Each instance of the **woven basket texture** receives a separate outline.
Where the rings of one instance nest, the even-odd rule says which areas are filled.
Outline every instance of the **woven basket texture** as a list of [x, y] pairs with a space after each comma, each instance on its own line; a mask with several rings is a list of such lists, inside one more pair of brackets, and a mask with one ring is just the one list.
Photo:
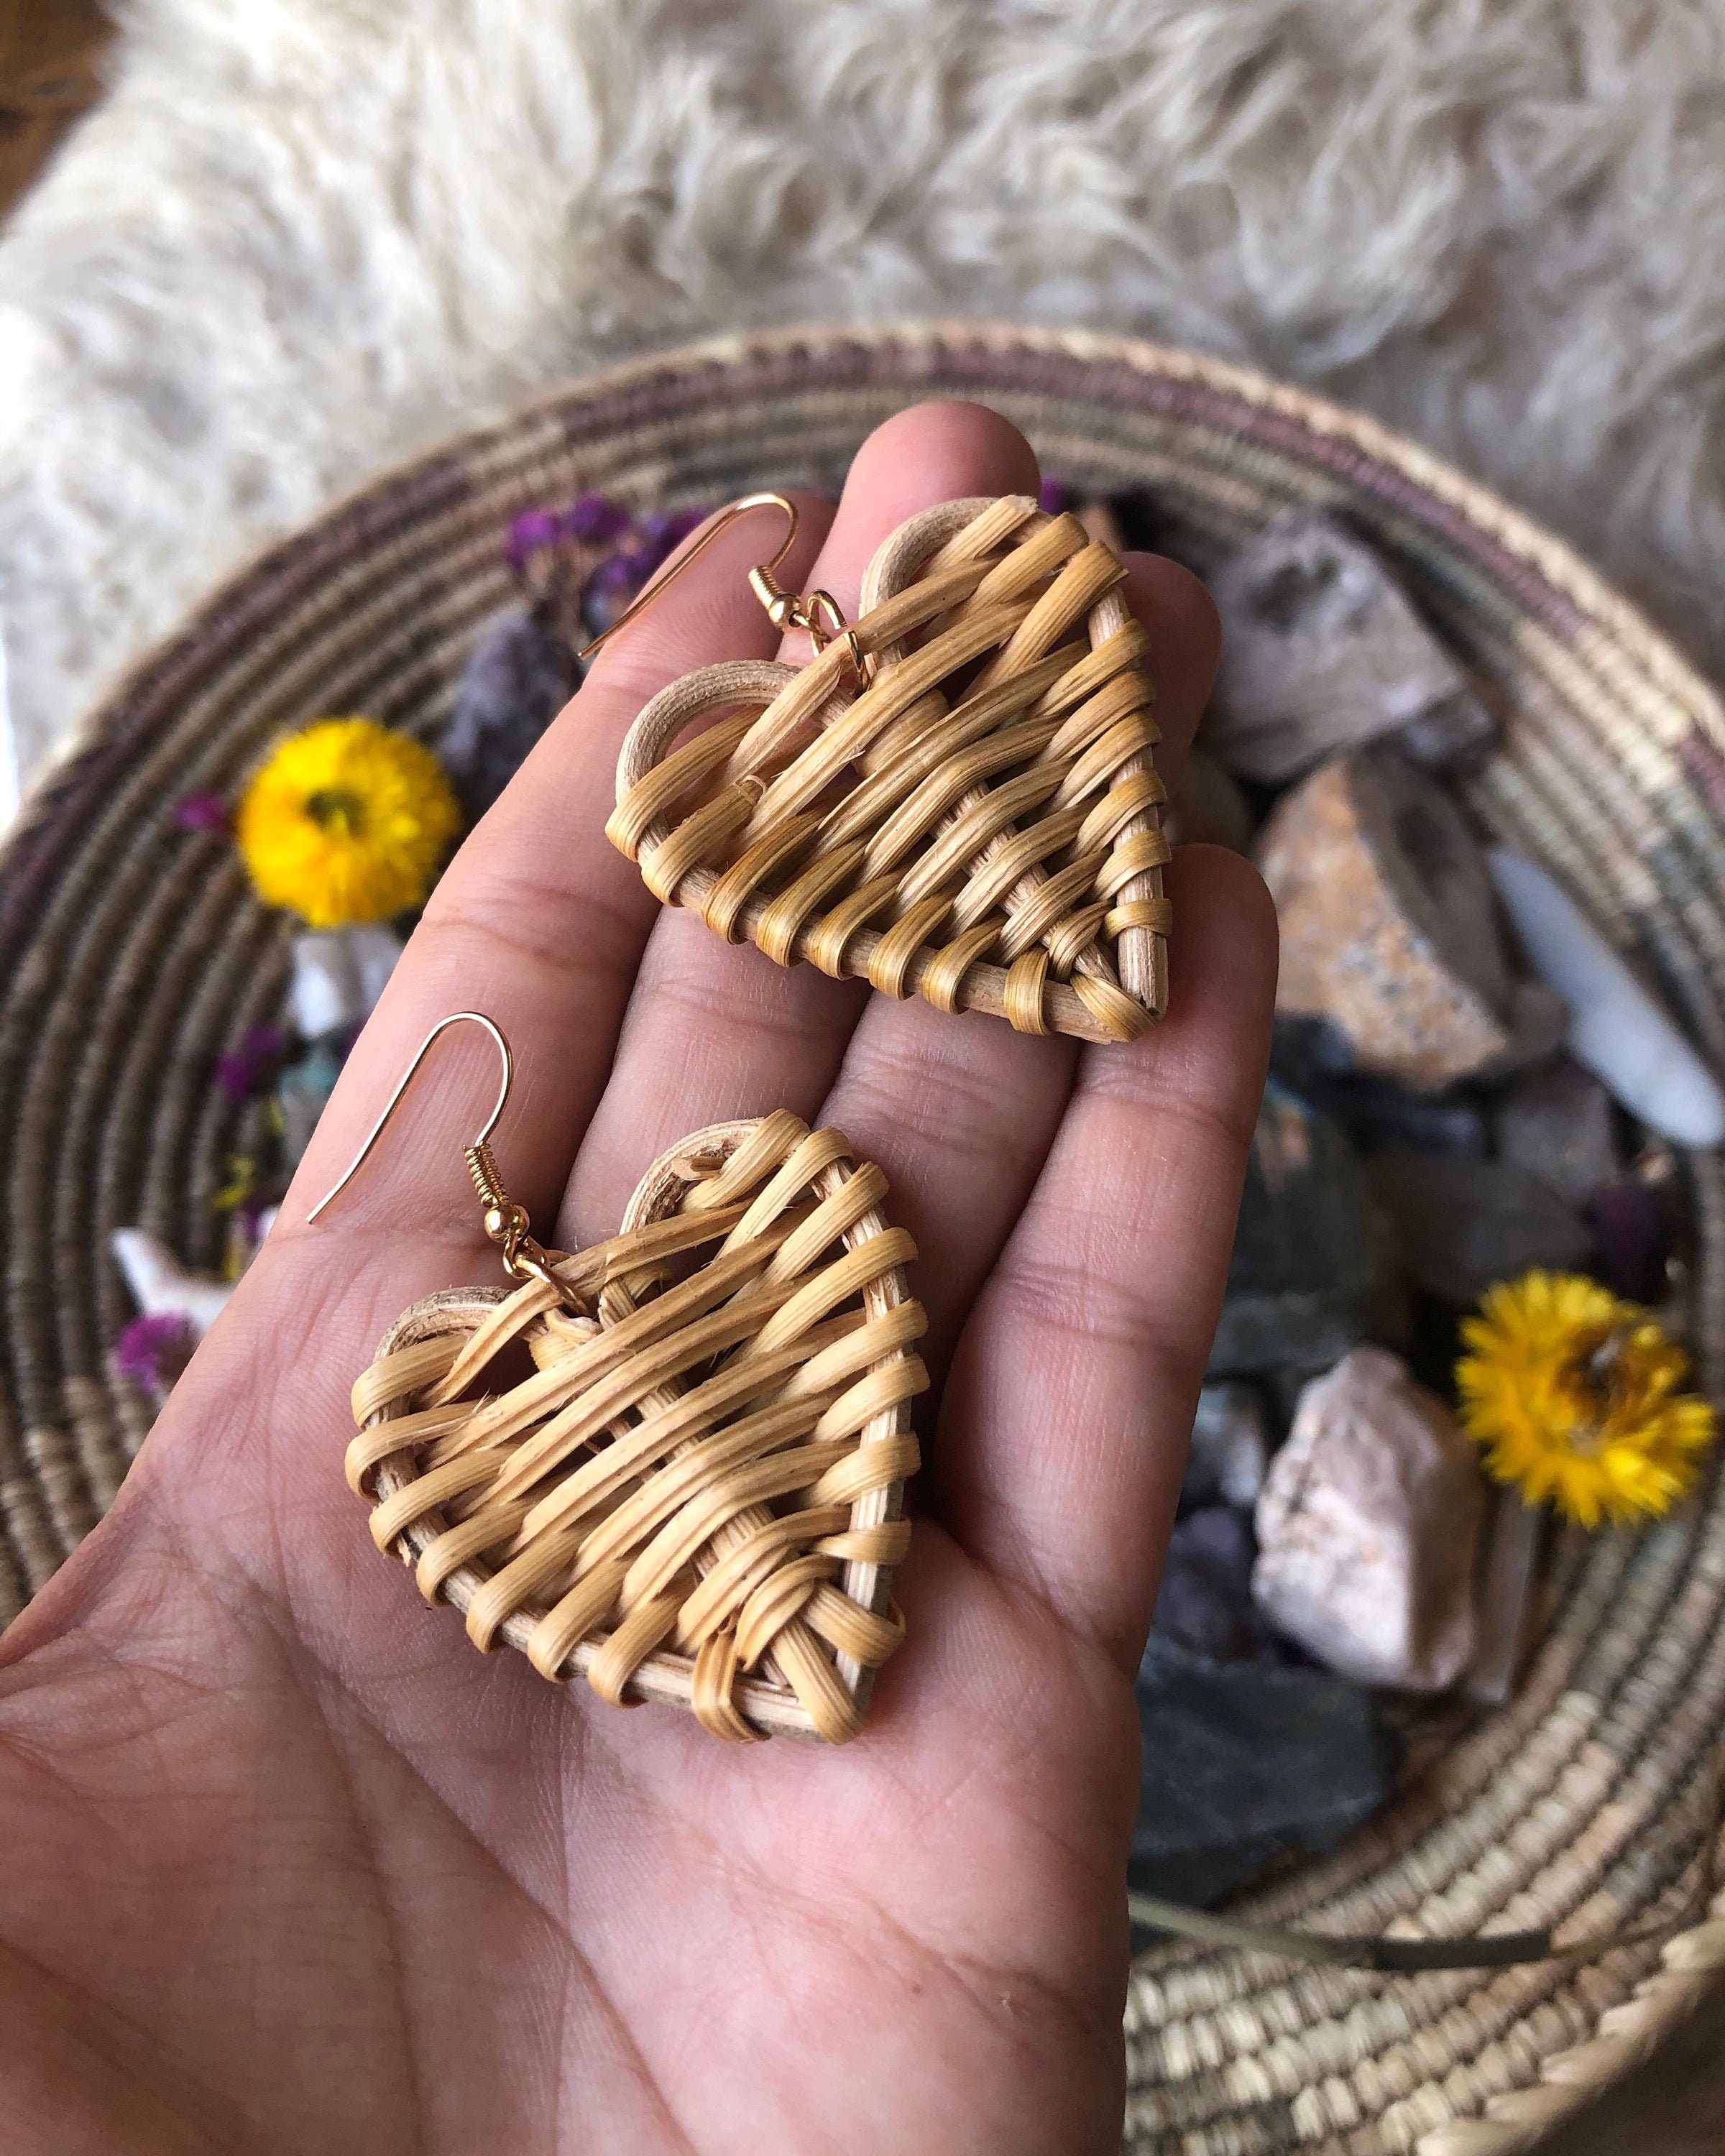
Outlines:
[[[29, 806], [0, 861], [0, 1123], [8, 1132], [0, 1419], [0, 1602], [9, 1613], [44, 1581], [107, 1506], [149, 1419], [142, 1399], [105, 1371], [105, 1352], [132, 1313], [105, 1251], [111, 1229], [141, 1223], [194, 1264], [215, 1265], [234, 1113], [212, 1081], [213, 1059], [283, 1006], [288, 927], [251, 901], [231, 848], [177, 827], [175, 804], [193, 791], [230, 791], [280, 732], [326, 712], [365, 711], [429, 737], [441, 725], [477, 625], [512, 596], [500, 542], [511, 516], [595, 487], [644, 506], [717, 502], [750, 488], [835, 480], [866, 431], [893, 409], [934, 393], [983, 398], [1025, 427], [1050, 471], [1086, 490], [1149, 489], [1182, 548], [1201, 560], [1296, 502], [1336, 506], [1385, 554], [1504, 721], [1503, 744], [1470, 791], [1482, 822], [1547, 863], [1658, 984], [1708, 1055], [1725, 1062], [1725, 716], [1712, 693], [1645, 621], [1558, 543], [1450, 469], [1362, 417], [1204, 358], [1085, 334], [967, 327], [778, 333], [720, 342], [593, 377], [378, 482], [232, 582], [112, 696]], [[1334, 1857], [1302, 1867], [1242, 1904], [1254, 1920], [1354, 1932], [1652, 1923], [1685, 1910], [1725, 1686], [1725, 1494], [1653, 1527], [1565, 1545], [1532, 1663], [1506, 1710], [1439, 1716], [1418, 1727], [1398, 1799]], [[1637, 2060], [1692, 2004], [1725, 1950], [1725, 1901], [1717, 1922], [1594, 1962], [1405, 1977], [1306, 1968], [1168, 1943], [1136, 1962], [1127, 2009], [1129, 2148], [1168, 2156], [1275, 2156], [1291, 2150], [1496, 2156], [1520, 2149]], [[1700, 1362], [1710, 1393], [1725, 1373], [1725, 1173], [1712, 1156], [1692, 1159]]]

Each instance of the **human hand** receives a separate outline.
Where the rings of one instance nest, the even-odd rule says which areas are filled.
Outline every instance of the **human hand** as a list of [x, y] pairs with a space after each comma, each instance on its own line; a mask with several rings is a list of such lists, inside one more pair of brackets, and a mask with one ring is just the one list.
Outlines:
[[[277, 1228], [171, 1399], [110, 1515], [10, 1630], [1, 1676], [0, 2138], [9, 2151], [168, 2153], [693, 2151], [1078, 2156], [1119, 2145], [1127, 1849], [1139, 1765], [1132, 1686], [1219, 1296], [1267, 1047], [1276, 940], [1267, 895], [1243, 860], [1210, 847], [1176, 852], [1169, 1013], [1134, 1047], [1086, 1049], [773, 964], [655, 902], [602, 835], [620, 737], [648, 696], [691, 665], [773, 650], [745, 578], [759, 533], [734, 529], [615, 644], [445, 875], [330, 1106]], [[854, 1744], [726, 1746], [668, 1710], [622, 1713], [504, 1653], [485, 1661], [374, 1551], [341, 1471], [350, 1384], [401, 1307], [437, 1286], [498, 1278], [458, 1157], [495, 1074], [476, 1029], [452, 1032], [362, 1177], [315, 1229], [304, 1224], [433, 1022], [462, 1007], [494, 1014], [516, 1047], [518, 1082], [496, 1144], [506, 1180], [548, 1240], [572, 1250], [606, 1235], [647, 1163], [702, 1124], [783, 1106], [839, 1127], [891, 1178], [890, 1212], [915, 1235], [932, 1378], [911, 1553], [895, 1581], [910, 1629]], [[838, 511], [803, 501], [803, 539], [783, 572], [850, 605], [878, 541], [932, 501], [1037, 488], [1034, 459], [1014, 429], [974, 406], [928, 405], [888, 422], [860, 452]], [[1127, 588], [1152, 637], [1164, 775], [1177, 776], [1214, 661], [1214, 614], [1184, 571], [1139, 555]]]

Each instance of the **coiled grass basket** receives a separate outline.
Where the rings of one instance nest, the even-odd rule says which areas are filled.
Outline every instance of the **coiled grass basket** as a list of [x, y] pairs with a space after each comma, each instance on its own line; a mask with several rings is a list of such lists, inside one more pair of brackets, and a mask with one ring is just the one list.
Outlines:
[[[1725, 1062], [1725, 716], [1710, 690], [1639, 615], [1558, 542], [1453, 471], [1367, 419], [1241, 371], [1139, 343], [1055, 331], [937, 327], [775, 334], [711, 344], [591, 378], [376, 484], [234, 580], [110, 701], [29, 804], [0, 862], [0, 1127], [8, 1131], [0, 1381], [0, 1604], [13, 1611], [96, 1521], [144, 1432], [149, 1410], [105, 1361], [131, 1309], [105, 1253], [111, 1229], [141, 1221], [194, 1263], [214, 1264], [233, 1112], [210, 1080], [213, 1059], [282, 1005], [286, 929], [250, 899], [232, 850], [179, 828], [175, 804], [199, 789], [230, 791], [274, 736], [325, 711], [362, 711], [429, 735], [439, 726], [478, 624], [511, 596], [501, 541], [512, 516], [595, 488], [646, 506], [715, 502], [754, 486], [835, 480], [868, 429], [906, 402], [943, 393], [986, 399], [1026, 428], [1050, 470], [1088, 490], [1142, 488], [1201, 545], [1225, 546], [1293, 501], [1336, 506], [1384, 552], [1505, 721], [1502, 744], [1470, 797], [1486, 825], [1547, 862], [1656, 981], [1707, 1054]], [[1689, 1909], [1725, 1689], [1725, 1500], [1717, 1488], [1680, 1517], [1566, 1548], [1542, 1637], [1509, 1707], [1438, 1722], [1415, 1743], [1397, 1801], [1345, 1848], [1241, 1905], [1253, 1921], [1350, 1933], [1649, 1926]], [[1494, 2156], [1523, 2148], [1640, 2057], [1686, 2012], [1725, 1955], [1725, 1902], [1717, 1919], [1593, 1962], [1400, 1976], [1312, 1968], [1169, 1943], [1140, 1957], [1127, 1999], [1128, 2148], [1171, 2156], [1278, 2156], [1285, 2150]], [[1701, 1364], [1716, 1397], [1725, 1373], [1725, 1168], [1711, 1155], [1692, 1158]]]

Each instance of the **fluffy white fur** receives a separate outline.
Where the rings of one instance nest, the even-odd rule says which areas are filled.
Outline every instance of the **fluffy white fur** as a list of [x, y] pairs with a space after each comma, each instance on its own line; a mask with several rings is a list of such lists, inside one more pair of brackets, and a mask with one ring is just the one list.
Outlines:
[[1725, 403], [1724, 13], [1712, 0], [131, 0], [110, 96], [0, 240], [0, 536], [13, 709], [26, 763], [36, 763], [105, 683], [226, 567], [374, 468], [598, 359], [739, 323], [965, 312], [1135, 330], [1245, 357], [1367, 404], [1469, 465], [1571, 535], [1709, 656], [1725, 645], [1703, 607], [1725, 541], [1719, 436]]

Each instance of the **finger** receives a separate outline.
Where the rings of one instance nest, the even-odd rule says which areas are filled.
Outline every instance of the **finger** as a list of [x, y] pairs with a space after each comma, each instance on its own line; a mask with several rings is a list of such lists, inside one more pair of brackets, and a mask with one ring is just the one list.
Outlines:
[[[922, 1255], [916, 1283], [930, 1322], [922, 1351], [937, 1385], [962, 1323], [1034, 1184], [1065, 1108], [1077, 1055], [1072, 1040], [1028, 1037], [978, 1013], [952, 1018], [915, 998], [899, 1004], [876, 997], [862, 1014], [822, 1117], [845, 1132], [861, 1153], [880, 1163], [892, 1183], [896, 1217], [911, 1231]], [[1151, 638], [1150, 667], [1163, 739], [1155, 753], [1158, 769], [1172, 791], [1204, 706], [1220, 646], [1215, 609], [1202, 584], [1185, 569], [1159, 557], [1127, 556], [1127, 599]]]
[[[435, 1050], [439, 1063], [408, 1093], [377, 1157], [314, 1230], [303, 1228], [304, 1210], [340, 1173], [431, 1026], [453, 1011], [479, 1009], [497, 1020], [515, 1050], [516, 1083], [495, 1143], [505, 1183], [547, 1231], [576, 1147], [603, 1086], [630, 987], [658, 906], [634, 868], [603, 836], [621, 739], [644, 702], [676, 674], [720, 657], [764, 655], [774, 639], [745, 582], [762, 538], [747, 520], [718, 535], [696, 564], [597, 657], [588, 680], [451, 863], [349, 1061], [284, 1208], [284, 1234], [269, 1239], [264, 1277], [298, 1266], [348, 1266], [381, 1236], [395, 1258], [412, 1240], [476, 1245], [479, 1214], [459, 1158], [497, 1091], [497, 1052], [475, 1027], [455, 1028]], [[826, 521], [825, 505], [809, 501], [790, 572], [805, 572]]]
[[1069, 1106], [1041, 1175], [958, 1343], [935, 1447], [932, 1496], [937, 1511], [973, 1558], [1048, 1602], [1073, 1628], [1101, 1641], [1127, 1668], [1137, 1663], [1225, 1278], [1244, 1170], [1266, 1067], [1276, 973], [1276, 917], [1266, 891], [1247, 862], [1219, 848], [1179, 850], [1169, 876], [1179, 927], [1173, 948], [1170, 1009], [1161, 1027], [1131, 1047], [1086, 1050]]
[[[807, 963], [783, 969], [747, 943], [727, 947], [695, 914], [670, 908], [655, 927], [635, 986], [610, 1083], [577, 1165], [562, 1217], [560, 1236], [579, 1242], [609, 1230], [644, 1167], [668, 1146], [709, 1122], [786, 1107], [810, 1116], [831, 1082], [850, 1032], [873, 993], [863, 982], [832, 980]], [[876, 429], [857, 453], [829, 535], [803, 588], [824, 588], [852, 615], [867, 563], [883, 540], [909, 516], [937, 502], [971, 495], [1036, 490], [1035, 461], [1022, 435], [1000, 416], [973, 404], [929, 403], [901, 413]], [[806, 639], [796, 638], [785, 654], [793, 664], [807, 657]]]
[[902, 411], [879, 425], [857, 454], [830, 538], [815, 566], [809, 588], [829, 590], [848, 619], [855, 618], [868, 563], [881, 542], [909, 518], [937, 504], [978, 495], [1038, 491], [1040, 475], [1035, 456], [1019, 429], [997, 412], [978, 403], [937, 399]]
[[[136, 1502], [168, 1485], [182, 1512], [210, 1521], [210, 1548], [233, 1548], [255, 1579], [274, 1581], [307, 1614], [341, 1605], [355, 1554], [348, 1494], [329, 1464], [348, 1424], [347, 1392], [390, 1318], [427, 1291], [469, 1281], [502, 1284], [501, 1265], [479, 1233], [480, 1210], [460, 1158], [497, 1096], [497, 1051], [475, 1026], [452, 1028], [356, 1182], [313, 1227], [304, 1215], [344, 1168], [430, 1027], [451, 1012], [479, 1008], [499, 1020], [516, 1050], [516, 1083], [495, 1141], [505, 1184], [534, 1209], [542, 1230], [608, 1064], [626, 993], [657, 906], [634, 867], [603, 839], [620, 740], [643, 701], [687, 666], [740, 653], [761, 655], [773, 640], [743, 581], [761, 547], [746, 526], [719, 534], [696, 564], [612, 645], [451, 865], [352, 1057], [265, 1247], [177, 1387], [130, 1482]], [[822, 506], [809, 505], [810, 534], [789, 566], [803, 573], [825, 520]]]

